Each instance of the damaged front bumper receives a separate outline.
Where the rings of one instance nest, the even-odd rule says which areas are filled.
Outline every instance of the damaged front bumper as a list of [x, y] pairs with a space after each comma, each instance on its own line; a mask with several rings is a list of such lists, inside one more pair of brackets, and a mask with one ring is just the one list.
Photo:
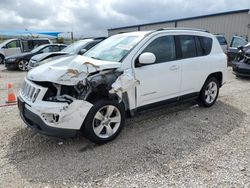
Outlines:
[[[32, 82], [25, 80], [26, 85], [28, 85], [28, 92], [23, 88], [20, 93], [18, 100], [18, 106], [20, 113], [20, 115], [24, 122], [31, 128], [37, 132], [47, 135], [51, 136], [64, 137], [73, 137], [79, 129], [80, 130], [85, 118], [92, 106], [92, 104], [86, 101], [82, 100], [75, 100], [69, 104], [65, 102], [57, 102], [43, 101], [42, 99], [47, 89], [37, 85]], [[39, 90], [38, 94], [34, 93]], [[34, 95], [36, 96], [34, 100]]]

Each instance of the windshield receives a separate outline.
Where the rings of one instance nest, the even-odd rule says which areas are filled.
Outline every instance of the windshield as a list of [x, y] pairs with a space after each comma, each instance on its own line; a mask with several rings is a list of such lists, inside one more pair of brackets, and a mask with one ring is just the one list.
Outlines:
[[143, 37], [144, 36], [120, 35], [116, 35], [107, 39], [100, 43], [96, 46], [84, 54], [84, 56], [93, 58], [94, 59], [109, 61], [116, 62], [120, 62], [130, 51]]
[[89, 42], [89, 40], [85, 40], [83, 41], [79, 41], [75, 42], [72, 44], [63, 49], [62, 52], [64, 52], [72, 54], [76, 54], [82, 49], [84, 45]]
[[35, 48], [30, 52], [35, 53], [39, 51], [45, 47], [46, 46], [48, 45], [41, 45]]

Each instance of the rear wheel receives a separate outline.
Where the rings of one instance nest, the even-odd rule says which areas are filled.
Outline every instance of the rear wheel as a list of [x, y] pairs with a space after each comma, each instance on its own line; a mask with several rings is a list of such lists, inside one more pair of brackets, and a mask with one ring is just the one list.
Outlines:
[[219, 84], [218, 80], [214, 77], [212, 77], [208, 79], [204, 85], [200, 93], [199, 102], [200, 100], [201, 105], [205, 106], [206, 107], [210, 107], [216, 102], [219, 92]]
[[18, 69], [22, 71], [27, 71], [28, 69], [28, 61], [26, 60], [22, 60], [18, 62]]
[[3, 64], [4, 62], [4, 56], [2, 55], [0, 55], [0, 64]]
[[103, 144], [108, 142], [116, 138], [120, 133], [124, 125], [125, 119], [125, 113], [123, 105], [117, 102], [108, 100], [100, 100], [96, 102], [95, 102], [93, 106], [90, 110], [84, 122], [83, 126], [83, 130], [86, 137], [92, 141], [99, 144]]

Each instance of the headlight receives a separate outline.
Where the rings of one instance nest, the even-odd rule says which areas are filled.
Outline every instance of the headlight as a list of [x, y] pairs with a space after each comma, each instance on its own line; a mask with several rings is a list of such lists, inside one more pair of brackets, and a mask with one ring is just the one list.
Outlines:
[[8, 58], [10, 59], [6, 59], [7, 64], [9, 62], [14, 62], [18, 59], [14, 58]]

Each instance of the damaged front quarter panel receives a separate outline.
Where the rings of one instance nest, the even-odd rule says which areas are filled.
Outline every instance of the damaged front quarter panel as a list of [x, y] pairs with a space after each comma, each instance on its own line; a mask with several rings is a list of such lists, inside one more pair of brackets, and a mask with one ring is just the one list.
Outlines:
[[135, 79], [133, 75], [132, 70], [125, 70], [123, 74], [118, 77], [116, 81], [112, 84], [112, 89], [108, 92], [112, 94], [115, 93], [118, 95], [120, 100], [122, 99], [122, 94], [135, 87], [140, 84], [139, 80]]

